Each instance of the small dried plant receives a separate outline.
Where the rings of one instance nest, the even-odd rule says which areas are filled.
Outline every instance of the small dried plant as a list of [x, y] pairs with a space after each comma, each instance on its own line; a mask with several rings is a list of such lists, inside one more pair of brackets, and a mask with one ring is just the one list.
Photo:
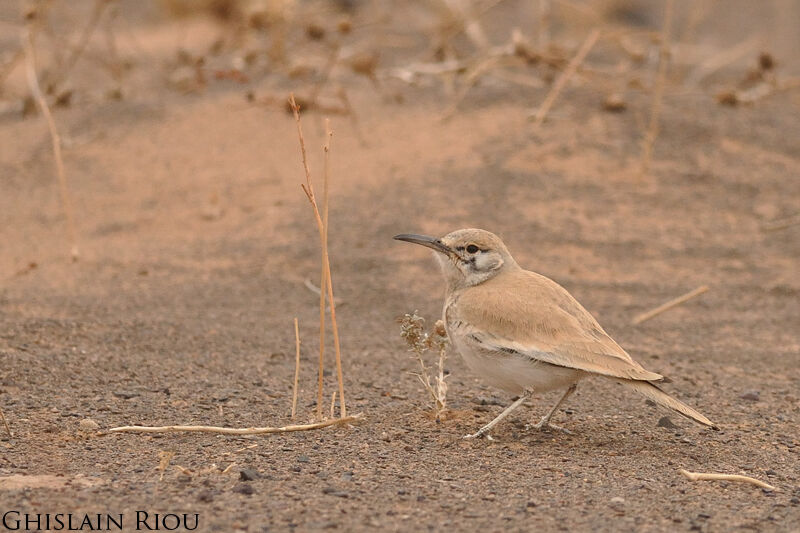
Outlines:
[[[401, 335], [414, 353], [420, 366], [420, 371], [413, 373], [420, 381], [433, 400], [437, 422], [446, 410], [446, 399], [448, 386], [445, 380], [444, 366], [447, 358], [447, 352], [448, 338], [442, 321], [438, 319], [430, 333], [425, 331], [425, 319], [415, 313], [407, 314], [397, 320], [401, 326]], [[425, 363], [423, 354], [429, 350], [438, 350], [438, 363], [435, 375], [431, 378], [431, 370]]]

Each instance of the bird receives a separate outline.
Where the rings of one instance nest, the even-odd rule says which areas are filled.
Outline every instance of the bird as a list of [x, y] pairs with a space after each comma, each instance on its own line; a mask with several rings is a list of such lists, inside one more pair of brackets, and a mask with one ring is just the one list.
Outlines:
[[472, 371], [488, 384], [519, 397], [500, 414], [467, 438], [491, 437], [490, 430], [535, 393], [564, 389], [564, 395], [533, 428], [570, 431], [551, 423], [552, 416], [575, 390], [579, 381], [590, 376], [600, 376], [614, 380], [642, 394], [647, 398], [700, 424], [715, 429], [719, 428], [701, 413], [664, 392], [657, 384], [665, 379], [662, 375], [645, 369], [611, 338], [592, 315], [563, 287], [547, 277], [520, 267], [499, 237], [487, 230], [468, 228], [454, 231], [440, 238], [415, 234], [398, 234], [393, 238], [433, 249], [447, 284], [442, 318], [450, 342]]

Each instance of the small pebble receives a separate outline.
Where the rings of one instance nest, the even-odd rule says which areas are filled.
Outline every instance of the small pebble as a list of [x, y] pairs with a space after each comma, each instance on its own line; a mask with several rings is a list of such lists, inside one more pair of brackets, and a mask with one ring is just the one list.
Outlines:
[[671, 420], [668, 416], [664, 416], [659, 419], [659, 420], [657, 424], [657, 427], [661, 427], [671, 429], [677, 429], [678, 427]]
[[739, 396], [741, 397], [740, 398], [745, 400], [752, 401], [759, 401], [760, 399], [760, 395], [759, 391], [749, 391]]
[[233, 487], [233, 492], [234, 492], [246, 495], [251, 495], [255, 493], [255, 490], [251, 484], [244, 483], [240, 483]]
[[620, 112], [625, 110], [627, 106], [623, 96], [618, 93], [609, 94], [603, 103], [603, 109], [610, 112]]
[[91, 418], [87, 418], [79, 421], [79, 428], [84, 431], [95, 431], [100, 429], [99, 424]]
[[621, 497], [618, 496], [610, 498], [610, 503], [613, 504], [623, 504], [625, 503], [625, 499]]
[[252, 481], [258, 479], [260, 475], [257, 470], [248, 468], [246, 469], [241, 469], [239, 473], [240, 473], [240, 481]]

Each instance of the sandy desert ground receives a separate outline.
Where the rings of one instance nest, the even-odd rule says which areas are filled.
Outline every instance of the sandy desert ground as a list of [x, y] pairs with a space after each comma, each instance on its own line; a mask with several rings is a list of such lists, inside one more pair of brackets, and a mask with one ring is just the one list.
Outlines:
[[[800, 116], [798, 6], [793, 2], [676, 2], [657, 138], [648, 172], [642, 172], [642, 141], [651, 118], [664, 4], [653, 2], [552, 2], [549, 25], [542, 27], [536, 1], [484, 2], [476, 20], [492, 48], [510, 43], [515, 26], [534, 52], [491, 58], [442, 2], [292, 2], [291, 16], [258, 18], [258, 1], [231, 10], [176, 12], [179, 2], [37, 3], [36, 67], [60, 134], [80, 258], [74, 263], [46, 122], [28, 97], [25, 56], [18, 53], [24, 22], [15, 1], [0, 6], [0, 401], [14, 438], [0, 429], [0, 509], [32, 513], [123, 513], [131, 531], [135, 512], [199, 513], [201, 531], [429, 530], [540, 531], [800, 531]], [[481, 383], [454, 353], [448, 358], [449, 412], [436, 422], [395, 319], [415, 309], [431, 323], [440, 315], [443, 285], [429, 251], [391, 240], [399, 232], [443, 234], [461, 227], [481, 227], [502, 235], [518, 262], [563, 284], [640, 363], [672, 379], [663, 388], [721, 425], [717, 432], [694, 425], [601, 378], [584, 381], [556, 418], [572, 435], [524, 430], [556, 400], [556, 393], [537, 396], [496, 429], [494, 442], [460, 439], [499, 413], [512, 398]], [[311, 209], [299, 185], [304, 179], [294, 121], [284, 102], [292, 90], [306, 103], [303, 121], [313, 177], [321, 188], [325, 117], [333, 124], [329, 241], [349, 412], [364, 414], [359, 424], [291, 434], [258, 436], [99, 434], [94, 430], [129, 424], [204, 424], [240, 427], [288, 424], [294, 371], [294, 317], [298, 317], [303, 344], [297, 422], [310, 421], [315, 405], [318, 299], [304, 281], [319, 283], [319, 240]], [[602, 35], [559, 95], [541, 126], [529, 119], [594, 28]], [[680, 469], [749, 475], [778, 487], [777, 492], [733, 482], [689, 482]], [[704, 284], [708, 292], [637, 326], [631, 318]], [[72, 67], [62, 74], [98, 4], [98, 22]], [[330, 345], [324, 386], [327, 399], [337, 386]], [[455, 72], [411, 74], [448, 61], [459, 65]]]

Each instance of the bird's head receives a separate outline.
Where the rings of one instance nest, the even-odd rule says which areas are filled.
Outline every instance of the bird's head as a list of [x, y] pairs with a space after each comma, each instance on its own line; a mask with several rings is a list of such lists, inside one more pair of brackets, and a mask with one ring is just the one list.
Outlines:
[[484, 229], [459, 229], [440, 238], [413, 234], [395, 235], [395, 239], [422, 245], [434, 250], [448, 284], [453, 289], [474, 286], [487, 281], [506, 269], [519, 268], [500, 238]]

